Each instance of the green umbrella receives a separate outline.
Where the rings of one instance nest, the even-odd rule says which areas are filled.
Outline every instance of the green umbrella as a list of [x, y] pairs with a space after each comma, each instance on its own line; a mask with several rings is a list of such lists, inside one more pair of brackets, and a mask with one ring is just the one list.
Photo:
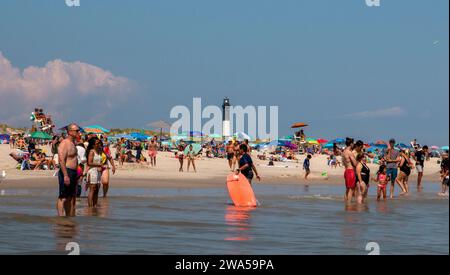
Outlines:
[[36, 139], [43, 139], [48, 140], [52, 139], [52, 136], [47, 133], [43, 132], [34, 132], [31, 134], [31, 138]]
[[[193, 147], [193, 151], [196, 153], [194, 154], [198, 154], [201, 150], [202, 148], [200, 144], [194, 143], [192, 144], [191, 144]], [[187, 155], [188, 154], [190, 145], [189, 145], [187, 145], [184, 151], [184, 155]]]

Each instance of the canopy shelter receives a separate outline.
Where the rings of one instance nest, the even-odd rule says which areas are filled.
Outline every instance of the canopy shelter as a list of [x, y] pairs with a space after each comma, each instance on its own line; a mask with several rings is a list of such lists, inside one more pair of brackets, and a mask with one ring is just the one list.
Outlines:
[[45, 132], [37, 131], [39, 132], [35, 132], [31, 133], [30, 137], [34, 139], [36, 139], [51, 140], [52, 138], [53, 137], [49, 134]]

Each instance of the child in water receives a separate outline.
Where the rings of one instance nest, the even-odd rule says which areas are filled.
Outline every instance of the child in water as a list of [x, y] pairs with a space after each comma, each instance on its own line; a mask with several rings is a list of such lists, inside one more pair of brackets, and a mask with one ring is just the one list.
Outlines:
[[378, 183], [377, 194], [377, 201], [380, 201], [381, 196], [383, 196], [383, 200], [386, 200], [387, 197], [386, 192], [387, 187], [388, 183], [390, 180], [389, 176], [387, 174], [387, 170], [386, 165], [382, 165], [379, 167], [379, 171], [377, 173], [377, 178], [372, 180]]

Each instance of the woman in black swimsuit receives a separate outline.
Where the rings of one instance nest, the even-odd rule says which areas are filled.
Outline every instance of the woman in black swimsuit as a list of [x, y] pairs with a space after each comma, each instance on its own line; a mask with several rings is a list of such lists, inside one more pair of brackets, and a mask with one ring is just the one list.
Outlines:
[[400, 193], [400, 195], [404, 195], [408, 193], [409, 191], [408, 180], [411, 173], [411, 167], [413, 167], [409, 154], [404, 150], [402, 150], [400, 155], [401, 159], [399, 167], [400, 167], [400, 172], [397, 178], [396, 177], [397, 184], [404, 187], [405, 192]]
[[366, 163], [365, 153], [361, 153], [357, 155], [356, 159], [358, 163], [356, 168], [357, 180], [358, 180], [357, 184], [359, 192], [358, 199], [358, 203], [362, 203], [367, 199], [369, 186], [370, 178], [370, 170]]

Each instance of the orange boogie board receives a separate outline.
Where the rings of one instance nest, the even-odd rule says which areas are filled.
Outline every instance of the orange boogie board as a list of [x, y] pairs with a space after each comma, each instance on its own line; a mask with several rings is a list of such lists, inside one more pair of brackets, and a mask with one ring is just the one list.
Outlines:
[[257, 201], [254, 194], [253, 190], [249, 182], [246, 177], [241, 174], [237, 175], [233, 173], [227, 177], [227, 186], [229, 194], [235, 206], [240, 207], [253, 207], [257, 206]]

